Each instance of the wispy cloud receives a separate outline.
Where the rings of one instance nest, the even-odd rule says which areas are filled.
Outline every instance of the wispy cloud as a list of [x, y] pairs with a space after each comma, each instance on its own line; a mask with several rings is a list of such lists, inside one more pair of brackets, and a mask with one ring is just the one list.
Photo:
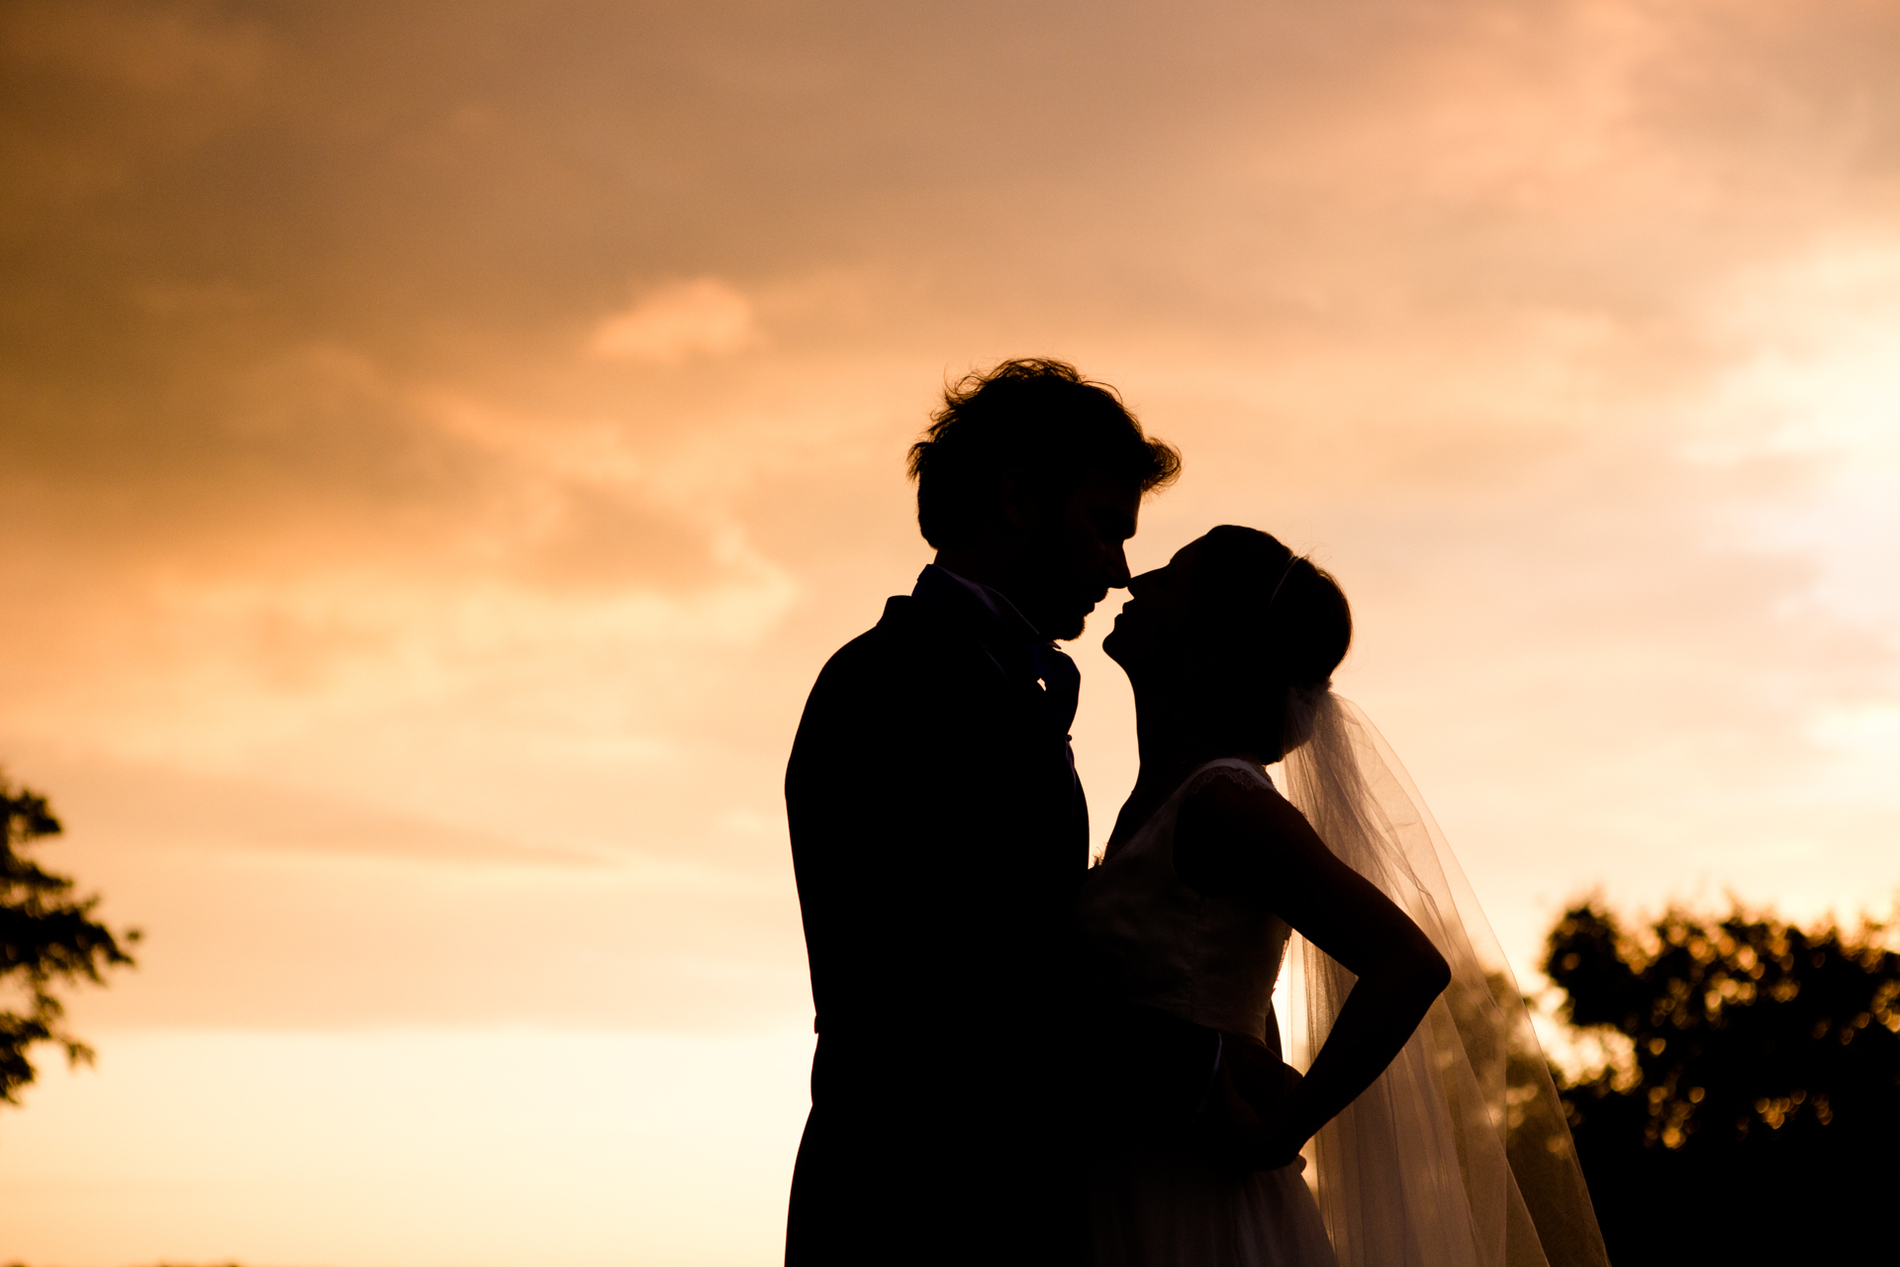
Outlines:
[[754, 345], [760, 338], [752, 303], [744, 295], [718, 279], [709, 277], [663, 284], [645, 293], [628, 309], [603, 319], [595, 328], [588, 349], [599, 357], [673, 365], [692, 356], [726, 356]]

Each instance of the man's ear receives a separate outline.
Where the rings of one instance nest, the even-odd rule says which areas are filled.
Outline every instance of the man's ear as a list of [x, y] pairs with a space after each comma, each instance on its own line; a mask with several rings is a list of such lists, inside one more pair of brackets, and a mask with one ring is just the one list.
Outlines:
[[996, 486], [997, 504], [1003, 522], [1012, 533], [1024, 534], [1034, 531], [1048, 511], [1043, 502], [1031, 495], [1022, 469], [1010, 467], [999, 475]]

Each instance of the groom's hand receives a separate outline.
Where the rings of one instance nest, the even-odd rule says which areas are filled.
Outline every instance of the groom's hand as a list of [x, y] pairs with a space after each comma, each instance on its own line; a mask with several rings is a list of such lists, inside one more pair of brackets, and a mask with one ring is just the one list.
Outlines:
[[1221, 1063], [1202, 1118], [1203, 1137], [1209, 1150], [1219, 1161], [1245, 1169], [1276, 1169], [1296, 1162], [1304, 1142], [1291, 1129], [1288, 1108], [1302, 1076], [1263, 1045], [1242, 1035], [1224, 1035]]

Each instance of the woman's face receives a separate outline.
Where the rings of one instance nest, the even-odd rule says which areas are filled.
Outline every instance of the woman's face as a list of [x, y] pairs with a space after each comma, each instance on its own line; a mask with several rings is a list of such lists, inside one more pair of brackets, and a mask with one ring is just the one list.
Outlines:
[[1198, 559], [1204, 549], [1204, 539], [1198, 539], [1179, 550], [1165, 566], [1134, 576], [1127, 585], [1130, 593], [1103, 644], [1104, 652], [1131, 673], [1152, 665], [1183, 664], [1190, 642], [1195, 615], [1193, 601]]

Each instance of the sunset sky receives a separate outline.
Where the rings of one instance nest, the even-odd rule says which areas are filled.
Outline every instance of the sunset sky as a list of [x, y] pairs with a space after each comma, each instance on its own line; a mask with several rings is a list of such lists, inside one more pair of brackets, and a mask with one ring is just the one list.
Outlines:
[[[0, 1260], [72, 1267], [239, 1260], [249, 1267], [723, 1267], [776, 1262], [810, 1049], [810, 1005], [779, 787], [791, 735], [816, 670], [926, 563], [902, 458], [946, 380], [1012, 355], [1060, 355], [1109, 384], [1187, 459], [1181, 483], [1147, 504], [1130, 558], [1146, 568], [1219, 521], [1269, 529], [1335, 571], [1354, 603], [1359, 638], [1336, 683], [1378, 722], [1431, 804], [1529, 990], [1542, 933], [1567, 901], [1595, 890], [1628, 912], [1736, 897], [1799, 917], [1891, 911], [1900, 877], [1900, 16], [1892, 2], [1376, 0], [1267, 3], [105, 3], [12, 0], [0, 12], [0, 764], [51, 799], [69, 829], [44, 858], [105, 895], [104, 918], [145, 930], [139, 968], [72, 1006], [99, 1066], [70, 1076], [51, 1052], [23, 1110], [0, 1110]], [[1085, 678], [1075, 743], [1100, 842], [1135, 772], [1129, 691], [1099, 649], [1114, 597], [1075, 648]]]

